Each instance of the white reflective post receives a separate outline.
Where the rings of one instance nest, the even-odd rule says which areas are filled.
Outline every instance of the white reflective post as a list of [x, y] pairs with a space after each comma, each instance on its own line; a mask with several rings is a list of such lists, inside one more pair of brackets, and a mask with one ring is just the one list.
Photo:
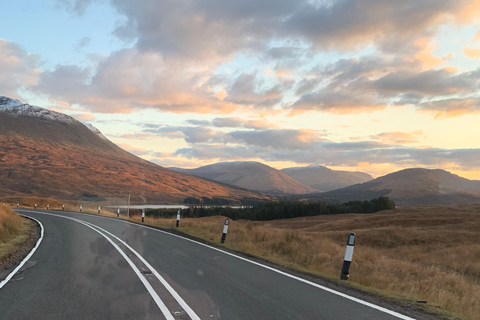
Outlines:
[[341, 272], [341, 277], [339, 277], [343, 280], [348, 280], [349, 276], [349, 271], [353, 255], [354, 246], [355, 240], [355, 233], [350, 233], [348, 238], [346, 250], [344, 258], [344, 261]]
[[228, 229], [229, 221], [228, 217], [225, 221], [224, 227], [223, 229], [223, 233], [221, 239], [221, 243], [224, 243], [225, 241], [226, 236]]

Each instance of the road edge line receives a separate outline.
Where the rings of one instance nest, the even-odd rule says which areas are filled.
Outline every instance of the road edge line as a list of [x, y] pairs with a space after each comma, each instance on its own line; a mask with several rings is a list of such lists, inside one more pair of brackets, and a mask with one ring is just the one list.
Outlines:
[[393, 316], [403, 320], [416, 320], [416, 319], [377, 305], [329, 288], [308, 280], [302, 278], [277, 269], [249, 259], [198, 241], [176, 234], [152, 227], [120, 219], [92, 214], [67, 211], [71, 213], [102, 218], [121, 222], [141, 227], [179, 238], [217, 251], [264, 268], [282, 275], [296, 280], [320, 289], [344, 298], [355, 302]]
[[38, 220], [37, 219], [20, 214], [21, 216], [34, 221], [40, 226], [41, 230], [40, 237], [37, 241], [35, 246], [34, 247], [30, 252], [14, 270], [2, 281], [0, 283], [0, 289], [2, 289], [11, 279], [23, 266], [31, 257], [35, 252], [41, 243], [43, 239], [44, 235], [44, 228], [42, 223]]
[[[35, 213], [58, 217], [67, 219], [81, 224], [93, 230], [101, 235], [109, 242], [113, 245], [113, 246], [127, 262], [130, 266], [141, 282], [142, 282], [152, 298], [155, 302], [167, 320], [174, 320], [174, 318], [166, 306], [148, 281], [142, 274], [141, 272], [130, 259], [124, 251], [111, 239], [103, 233], [92, 226], [88, 224], [88, 222], [78, 219], [70, 217], [58, 215], [53, 214], [44, 212], [34, 212], [25, 210], [26, 212], [31, 213]], [[154, 294], [153, 296], [152, 291]]]

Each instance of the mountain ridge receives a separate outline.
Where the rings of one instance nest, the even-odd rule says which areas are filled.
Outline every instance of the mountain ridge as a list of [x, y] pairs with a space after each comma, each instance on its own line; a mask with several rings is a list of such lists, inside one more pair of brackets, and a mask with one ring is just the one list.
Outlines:
[[308, 186], [304, 185], [278, 170], [259, 162], [253, 161], [233, 161], [231, 162], [222, 162], [208, 165], [193, 169], [185, 169], [174, 167], [170, 167], [170, 169], [225, 183], [252, 190], [275, 195], [300, 194], [307, 194], [317, 191]]
[[354, 172], [333, 170], [324, 166], [309, 166], [305, 167], [294, 167], [281, 169], [281, 171], [298, 181], [313, 188], [323, 192], [329, 191], [348, 186], [369, 181], [373, 179], [372, 175], [362, 172]]
[[323, 193], [320, 197], [334, 199], [340, 201], [363, 200], [367, 200], [381, 196], [387, 196], [396, 202], [397, 205], [422, 205], [445, 204], [470, 204], [480, 202], [480, 181], [467, 179], [441, 169], [410, 168], [394, 172], [367, 182], [338, 189]]
[[266, 197], [248, 191], [166, 169], [129, 153], [70, 116], [30, 105], [5, 97], [0, 97], [0, 195], [5, 196], [36, 196], [69, 199], [80, 199], [84, 193], [94, 194], [107, 199], [125, 198], [128, 194], [132, 194], [132, 201], [142, 203], [182, 203], [186, 200], [196, 203], [239, 203], [243, 201], [263, 199]]

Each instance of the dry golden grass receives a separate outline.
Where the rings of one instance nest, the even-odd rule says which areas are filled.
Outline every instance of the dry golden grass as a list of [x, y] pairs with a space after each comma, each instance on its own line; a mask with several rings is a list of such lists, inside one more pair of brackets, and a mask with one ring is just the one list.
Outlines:
[[0, 270], [2, 270], [5, 265], [11, 262], [12, 257], [22, 251], [31, 239], [36, 230], [36, 226], [34, 222], [30, 220], [21, 217], [8, 207], [2, 205], [0, 208]]
[[[372, 289], [392, 297], [414, 300], [428, 301], [429, 306], [438, 307], [464, 319], [480, 319], [480, 244], [477, 240], [480, 228], [480, 205], [449, 206], [406, 208], [372, 214], [356, 214], [321, 216], [263, 222], [231, 221], [225, 245], [229, 248], [241, 251], [300, 270], [339, 279], [347, 237], [351, 231], [357, 234], [356, 243], [349, 282], [358, 285]], [[219, 242], [225, 217], [218, 216], [198, 219], [181, 219], [179, 230], [210, 241]], [[155, 219], [146, 217], [146, 223], [159, 226], [173, 228], [175, 223], [175, 219]], [[133, 217], [133, 221], [139, 221], [141, 217]]]
[[[231, 220], [225, 246], [231, 249], [248, 253], [295, 269], [338, 279], [340, 274], [347, 237], [351, 231], [357, 234], [349, 282], [396, 298], [427, 301], [429, 306], [443, 309], [463, 319], [480, 319], [480, 244], [477, 240], [480, 228], [480, 205], [408, 207], [371, 214], [354, 214], [330, 215], [261, 222]], [[179, 231], [216, 243], [220, 242], [225, 217], [216, 216], [204, 218], [181, 218]], [[175, 228], [175, 219], [162, 219], [146, 217], [145, 224], [169, 228]], [[84, 212], [97, 213], [97, 204], [84, 205]], [[102, 215], [116, 216], [115, 209], [102, 208]], [[78, 204], [71, 204], [66, 209], [78, 212]], [[140, 223], [142, 217], [134, 215], [129, 220]], [[124, 211], [120, 217], [125, 218]]]
[[16, 236], [20, 233], [23, 225], [22, 218], [16, 213], [8, 207], [1, 205], [0, 208], [0, 243], [5, 243]]

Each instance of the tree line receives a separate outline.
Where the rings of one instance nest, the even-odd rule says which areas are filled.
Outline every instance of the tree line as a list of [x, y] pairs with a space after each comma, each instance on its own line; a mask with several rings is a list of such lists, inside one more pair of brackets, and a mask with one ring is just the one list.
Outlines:
[[[383, 210], [391, 209], [395, 209], [395, 203], [387, 197], [381, 197], [370, 200], [358, 201], [350, 201], [345, 203], [337, 204], [327, 203], [322, 201], [310, 202], [272, 202], [265, 204], [237, 208], [213, 206], [209, 207], [199, 206], [192, 206], [186, 209], [180, 210], [181, 216], [193, 218], [220, 215], [236, 220], [242, 219], [256, 221], [262, 221], [320, 215], [351, 213], [372, 213]], [[159, 217], [170, 218], [176, 216], [177, 210], [171, 209], [146, 209], [146, 215]]]

